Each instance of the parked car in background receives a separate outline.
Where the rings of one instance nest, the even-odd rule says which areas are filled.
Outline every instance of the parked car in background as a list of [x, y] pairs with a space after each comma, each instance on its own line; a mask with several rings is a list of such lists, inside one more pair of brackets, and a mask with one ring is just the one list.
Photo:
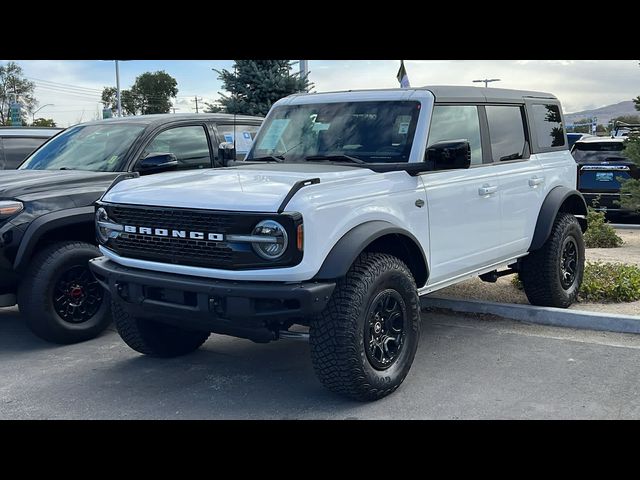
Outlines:
[[9, 170], [17, 168], [27, 156], [51, 137], [63, 130], [62, 128], [36, 127], [0, 127], [0, 170]]
[[628, 213], [615, 202], [620, 201], [620, 181], [629, 178], [640, 178], [640, 172], [636, 164], [624, 156], [623, 152], [625, 145], [626, 137], [590, 137], [577, 141], [573, 147], [571, 152], [578, 165], [578, 189], [583, 195], [588, 205], [598, 209], [619, 213]]
[[593, 137], [593, 135], [585, 133], [567, 133], [568, 145], [568, 147], [570, 150], [577, 141], [588, 137]]
[[[240, 137], [257, 129], [263, 120], [259, 117], [237, 116], [222, 114], [167, 114], [116, 118], [85, 123], [68, 128], [35, 151], [17, 170], [0, 172], [0, 307], [18, 304], [28, 326], [43, 339], [60, 343], [70, 343], [85, 340], [99, 334], [111, 321], [109, 300], [86, 266], [89, 259], [100, 254], [95, 245], [94, 203], [120, 174], [127, 171], [131, 175], [146, 175], [172, 170], [204, 169], [225, 164], [222, 157], [233, 157], [232, 144], [221, 130], [233, 128]], [[237, 146], [248, 149], [247, 145], [236, 139]]]

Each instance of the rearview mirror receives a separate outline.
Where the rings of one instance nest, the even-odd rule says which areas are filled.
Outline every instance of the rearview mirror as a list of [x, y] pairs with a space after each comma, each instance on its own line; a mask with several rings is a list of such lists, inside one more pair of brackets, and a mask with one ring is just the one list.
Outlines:
[[223, 166], [227, 166], [230, 162], [236, 160], [236, 153], [234, 144], [231, 142], [220, 142], [218, 150], [218, 156], [223, 165]]
[[151, 152], [139, 161], [136, 167], [136, 169], [141, 175], [169, 171], [177, 169], [178, 161], [176, 157], [173, 153]]
[[468, 169], [471, 164], [471, 152], [470, 143], [466, 140], [463, 139], [459, 140], [449, 140], [436, 143], [427, 148], [425, 156], [425, 160], [429, 166], [429, 169], [435, 171], [441, 170], [464, 169]]

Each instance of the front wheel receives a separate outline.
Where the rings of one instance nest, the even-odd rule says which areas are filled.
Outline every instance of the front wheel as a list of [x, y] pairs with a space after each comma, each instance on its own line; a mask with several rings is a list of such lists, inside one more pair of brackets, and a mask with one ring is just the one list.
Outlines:
[[585, 249], [582, 231], [577, 220], [573, 215], [566, 213], [559, 213], [555, 220], [550, 236], [542, 247], [526, 256], [521, 262], [519, 275], [529, 302], [534, 305], [567, 308], [575, 302], [583, 279], [585, 259]]
[[321, 382], [330, 390], [358, 400], [377, 400], [395, 391], [404, 380], [412, 364], [418, 345], [420, 330], [420, 315], [419, 300], [414, 279], [406, 265], [397, 258], [386, 254], [364, 253], [356, 260], [344, 279], [339, 282], [325, 310], [311, 321], [310, 336], [311, 356], [314, 368]]
[[185, 355], [198, 349], [210, 337], [210, 332], [206, 332], [189, 330], [143, 318], [137, 318], [130, 315], [119, 301], [113, 300], [112, 305], [113, 316], [118, 333], [129, 347], [138, 352], [152, 357], [169, 358]]
[[20, 311], [25, 318], [28, 327], [38, 336], [48, 341], [64, 344], [75, 343], [97, 337], [111, 322], [111, 317], [108, 294], [99, 284], [90, 271], [88, 265], [89, 260], [101, 254], [95, 245], [77, 241], [65, 241], [49, 245], [33, 257], [21, 281], [18, 291], [18, 302]]

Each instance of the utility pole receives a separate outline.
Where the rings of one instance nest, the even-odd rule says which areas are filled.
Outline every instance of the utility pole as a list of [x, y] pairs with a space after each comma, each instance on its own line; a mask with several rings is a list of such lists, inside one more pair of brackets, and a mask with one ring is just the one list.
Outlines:
[[[195, 105], [196, 113], [199, 113], [198, 105], [198, 101], [202, 101], [202, 98], [198, 99], [197, 94], [195, 97]], [[175, 111], [174, 112], [175, 114]]]
[[[300, 78], [304, 78], [309, 73], [308, 64], [308, 60], [299, 60], [299, 72]], [[305, 91], [307, 91], [306, 88]]]
[[501, 79], [480, 79], [476, 80], [473, 80], [473, 83], [484, 83], [486, 88], [488, 87], [488, 83], [493, 82], [501, 81]]
[[117, 99], [117, 111], [118, 117], [122, 117], [121, 97], [120, 82], [119, 71], [119, 67], [118, 60], [115, 60], [116, 79]]

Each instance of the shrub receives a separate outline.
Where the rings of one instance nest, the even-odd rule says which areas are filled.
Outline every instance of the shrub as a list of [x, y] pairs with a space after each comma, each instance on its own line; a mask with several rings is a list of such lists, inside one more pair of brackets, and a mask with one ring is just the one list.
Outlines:
[[640, 268], [635, 265], [616, 263], [588, 262], [586, 266], [582, 285], [580, 291], [580, 298], [586, 301], [604, 302], [628, 302], [640, 300]]
[[589, 206], [587, 215], [588, 229], [584, 235], [584, 239], [586, 248], [614, 248], [619, 247], [624, 243], [622, 238], [618, 236], [614, 228], [606, 221], [604, 212], [597, 211]]
[[[586, 262], [583, 280], [579, 296], [581, 300], [593, 302], [628, 302], [640, 300], [640, 266], [617, 263]], [[519, 290], [523, 290], [523, 286], [517, 274], [511, 279], [511, 284]]]

